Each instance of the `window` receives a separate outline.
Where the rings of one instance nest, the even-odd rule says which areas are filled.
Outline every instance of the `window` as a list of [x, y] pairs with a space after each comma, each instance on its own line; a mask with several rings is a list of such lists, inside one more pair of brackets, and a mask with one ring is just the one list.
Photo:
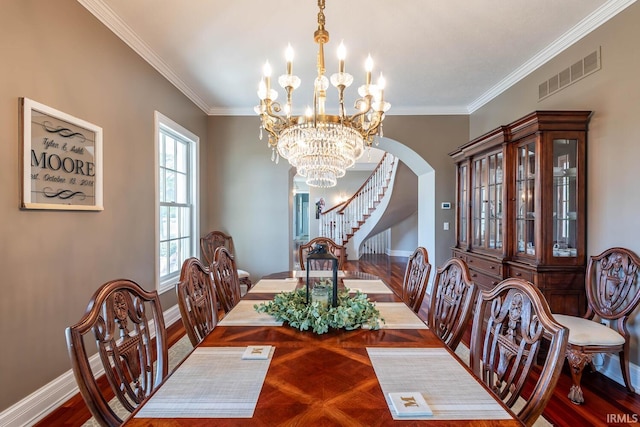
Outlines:
[[183, 260], [193, 256], [198, 256], [198, 170], [198, 137], [158, 112], [155, 113], [157, 196], [157, 229], [156, 240], [158, 251], [157, 256], [158, 288], [159, 292], [164, 292], [173, 288], [179, 277]]

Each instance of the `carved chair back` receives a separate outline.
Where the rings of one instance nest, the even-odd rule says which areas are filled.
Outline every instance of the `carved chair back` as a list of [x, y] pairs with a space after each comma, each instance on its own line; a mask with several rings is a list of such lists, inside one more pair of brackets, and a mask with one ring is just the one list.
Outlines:
[[[157, 291], [147, 292], [133, 281], [122, 279], [108, 282], [100, 287], [93, 295], [84, 315], [78, 323], [66, 329], [66, 338], [73, 371], [81, 393], [91, 413], [102, 426], [119, 426], [123, 421], [112, 407], [97, 382], [88, 357], [93, 354], [86, 346], [90, 340], [85, 340], [86, 335], [93, 335], [98, 352], [110, 387], [122, 407], [131, 413], [156, 388], [161, 384], [168, 374], [168, 348], [163, 314]], [[155, 340], [151, 339], [151, 322], [156, 332]]]
[[240, 285], [238, 275], [234, 258], [228, 250], [224, 247], [218, 247], [214, 253], [214, 261], [212, 265], [212, 271], [218, 299], [225, 313], [228, 313], [239, 301], [241, 297], [240, 290]]
[[216, 293], [210, 270], [195, 257], [190, 257], [183, 263], [180, 280], [176, 285], [176, 290], [179, 308], [186, 332], [194, 348], [217, 324], [218, 320]]
[[[621, 372], [625, 386], [630, 393], [635, 392], [631, 379], [629, 366], [630, 348], [630, 335], [626, 326], [628, 317], [636, 308], [640, 300], [640, 258], [633, 252], [625, 248], [613, 247], [589, 259], [586, 275], [586, 290], [588, 309], [583, 319], [565, 315], [557, 315], [557, 319], [567, 325], [571, 332], [567, 353], [567, 359], [570, 365], [573, 383], [568, 396], [573, 403], [580, 404], [584, 403], [584, 397], [580, 383], [583, 370], [587, 364], [593, 365], [593, 353], [618, 353]], [[608, 320], [610, 329], [600, 324], [598, 318]]]
[[472, 280], [466, 262], [458, 258], [451, 258], [442, 266], [437, 269], [432, 292], [428, 320], [429, 326], [452, 350], [456, 349], [469, 322], [472, 311], [476, 293], [476, 286]]
[[590, 257], [587, 269], [586, 291], [588, 303], [588, 311], [585, 317], [592, 318], [596, 315], [607, 320], [620, 320], [612, 325], [621, 335], [625, 336], [626, 330], [625, 326], [628, 315], [634, 311], [640, 301], [640, 258], [633, 252], [625, 248], [615, 247], [606, 250], [599, 255]]
[[402, 290], [402, 299], [414, 312], [418, 313], [421, 307], [424, 297], [431, 269], [428, 259], [428, 254], [426, 249], [422, 247], [418, 247], [409, 258], [407, 264], [403, 281]]
[[[300, 266], [301, 270], [305, 270], [306, 266], [307, 256], [310, 251], [314, 249], [316, 245], [322, 244], [326, 246], [328, 252], [329, 252], [338, 258], [338, 270], [343, 270], [346, 259], [346, 248], [343, 246], [338, 244], [328, 237], [316, 237], [308, 242], [301, 244], [298, 250]], [[324, 270], [329, 268], [318, 265], [313, 268], [317, 270]]]
[[230, 254], [235, 257], [235, 250], [233, 240], [231, 236], [221, 231], [212, 231], [200, 239], [200, 243], [203, 260], [209, 267], [214, 261], [214, 254], [216, 249], [221, 246], [227, 248]]
[[542, 412], [551, 397], [562, 369], [569, 331], [554, 320], [542, 293], [531, 283], [521, 279], [509, 278], [502, 281], [491, 290], [480, 292], [476, 302], [471, 340], [470, 357], [471, 369], [485, 383], [511, 408], [517, 402], [526, 381], [531, 379], [530, 372], [538, 357], [541, 343], [548, 340], [549, 346], [539, 377], [528, 399], [517, 415], [525, 425], [531, 426]]

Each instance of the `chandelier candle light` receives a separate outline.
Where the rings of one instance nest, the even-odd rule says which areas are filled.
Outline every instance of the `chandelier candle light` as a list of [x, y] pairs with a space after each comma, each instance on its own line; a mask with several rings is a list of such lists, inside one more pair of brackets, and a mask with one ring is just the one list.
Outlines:
[[329, 34], [325, 27], [325, 0], [318, 0], [318, 28], [314, 33], [314, 41], [318, 44], [317, 67], [317, 76], [314, 83], [313, 102], [313, 109], [307, 107], [306, 115], [292, 116], [292, 92], [300, 86], [301, 80], [292, 73], [293, 67], [293, 50], [290, 44], [286, 50], [287, 72], [279, 77], [278, 82], [285, 90], [287, 98], [284, 107], [276, 101], [278, 92], [270, 87], [272, 70], [268, 62], [264, 66], [262, 79], [259, 84], [258, 95], [260, 102], [255, 108], [261, 119], [260, 140], [263, 128], [269, 135], [268, 144], [272, 151], [272, 159], [277, 163], [280, 156], [287, 159], [292, 166], [296, 168], [298, 174], [306, 178], [306, 184], [315, 187], [331, 187], [336, 185], [337, 179], [344, 176], [346, 172], [364, 152], [364, 148], [371, 146], [376, 135], [382, 136], [382, 121], [391, 104], [384, 101], [384, 79], [381, 73], [377, 84], [371, 84], [371, 73], [374, 65], [370, 55], [365, 62], [366, 82], [358, 90], [360, 97], [355, 102], [356, 113], [351, 116], [346, 115], [344, 104], [344, 90], [352, 84], [354, 77], [345, 72], [346, 50], [342, 42], [338, 49], [338, 72], [330, 76], [331, 84], [338, 89], [339, 115], [330, 115], [325, 113], [326, 91], [330, 83], [325, 75], [324, 52], [324, 44], [329, 41]]

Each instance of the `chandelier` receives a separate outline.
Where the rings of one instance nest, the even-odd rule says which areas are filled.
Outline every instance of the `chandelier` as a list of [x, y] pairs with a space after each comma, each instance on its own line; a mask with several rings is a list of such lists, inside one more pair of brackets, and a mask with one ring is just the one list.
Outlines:
[[384, 101], [384, 80], [382, 73], [376, 85], [371, 83], [372, 61], [370, 54], [365, 62], [365, 84], [358, 88], [359, 97], [355, 102], [356, 113], [350, 116], [346, 114], [344, 104], [344, 90], [352, 84], [354, 77], [345, 72], [346, 47], [341, 43], [338, 49], [338, 72], [331, 75], [330, 82], [338, 91], [339, 110], [337, 115], [325, 114], [326, 92], [330, 83], [325, 74], [324, 46], [329, 40], [329, 34], [325, 27], [325, 0], [318, 0], [318, 27], [314, 34], [314, 41], [318, 44], [317, 73], [313, 89], [313, 108], [308, 107], [304, 115], [292, 116], [292, 92], [300, 86], [301, 80], [293, 74], [293, 50], [290, 43], [286, 50], [287, 72], [279, 77], [278, 83], [286, 92], [286, 102], [284, 106], [276, 101], [278, 92], [271, 88], [271, 68], [268, 62], [263, 66], [263, 76], [258, 88], [259, 105], [254, 108], [261, 119], [260, 140], [264, 129], [268, 134], [268, 145], [272, 150], [272, 160], [277, 163], [280, 157], [286, 158], [311, 187], [332, 187], [363, 154], [365, 147], [370, 147], [376, 135], [382, 136], [382, 122], [390, 104]]

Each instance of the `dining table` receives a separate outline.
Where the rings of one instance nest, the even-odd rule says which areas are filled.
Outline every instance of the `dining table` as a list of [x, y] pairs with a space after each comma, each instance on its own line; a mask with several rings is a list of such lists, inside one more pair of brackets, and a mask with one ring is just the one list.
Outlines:
[[305, 288], [306, 275], [305, 271], [288, 271], [265, 276], [252, 287], [237, 304], [173, 371], [158, 389], [134, 411], [124, 424], [129, 427], [154, 426], [414, 426], [519, 426], [523, 425], [510, 409], [476, 377], [464, 362], [377, 276], [359, 272], [341, 271], [338, 278], [340, 287], [367, 294], [384, 319], [379, 328], [333, 329], [319, 335], [310, 330], [302, 331], [255, 309], [256, 305], [270, 301], [279, 293]]

